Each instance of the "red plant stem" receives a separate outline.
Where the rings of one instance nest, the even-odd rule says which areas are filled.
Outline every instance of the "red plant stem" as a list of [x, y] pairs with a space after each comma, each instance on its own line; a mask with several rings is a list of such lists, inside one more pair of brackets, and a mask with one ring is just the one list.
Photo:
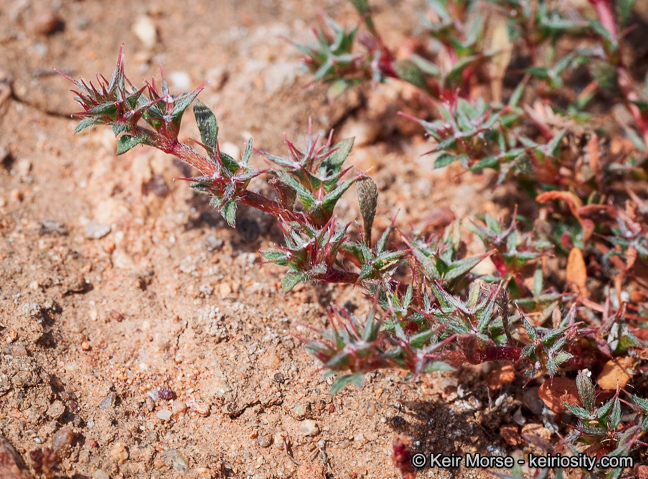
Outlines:
[[610, 0], [590, 0], [590, 2], [594, 7], [597, 13], [600, 22], [603, 27], [606, 28], [613, 38], [618, 38], [618, 32], [613, 12], [612, 3]]
[[238, 201], [246, 205], [287, 221], [292, 221], [294, 218], [291, 212], [282, 207], [281, 204], [262, 195], [248, 190], [246, 190], [237, 196]]
[[322, 277], [318, 277], [319, 280], [328, 283], [340, 283], [355, 284], [358, 280], [359, 276], [357, 273], [336, 269], [338, 268], [329, 267]]

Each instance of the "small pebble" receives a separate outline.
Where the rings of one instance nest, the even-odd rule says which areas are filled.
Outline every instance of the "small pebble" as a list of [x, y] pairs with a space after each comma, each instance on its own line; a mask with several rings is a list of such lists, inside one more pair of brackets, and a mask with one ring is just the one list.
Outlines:
[[186, 406], [190, 409], [195, 412], [199, 415], [205, 417], [209, 415], [210, 409], [210, 405], [201, 401], [197, 401], [193, 399], [187, 399], [186, 402]]
[[222, 239], [217, 237], [213, 235], [208, 235], [205, 240], [204, 242], [205, 246], [206, 249], [210, 252], [216, 251], [221, 249], [224, 243]]
[[56, 400], [51, 404], [47, 410], [47, 415], [53, 419], [57, 419], [61, 417], [65, 412], [65, 406], [62, 401]]
[[162, 420], [165, 421], [171, 420], [170, 419], [173, 413], [169, 410], [167, 409], [163, 409], [157, 412], [157, 417]]
[[179, 415], [185, 413], [187, 407], [185, 402], [180, 400], [176, 400], [178, 401], [175, 401], [172, 407], [172, 411], [173, 415]]
[[261, 447], [265, 448], [269, 447], [272, 443], [272, 438], [270, 437], [262, 437], [258, 439], [257, 442]]
[[113, 408], [116, 401], [116, 393], [112, 392], [107, 395], [107, 396], [103, 398], [99, 405], [99, 409], [101, 409], [105, 410]]
[[70, 452], [70, 447], [74, 441], [75, 435], [73, 431], [66, 427], [63, 427], [53, 435], [52, 440], [52, 447], [55, 453], [61, 458], [69, 456]]
[[34, 32], [44, 35], [49, 35], [59, 30], [62, 25], [62, 20], [56, 13], [51, 10], [45, 10], [36, 14], [31, 21]]
[[85, 237], [89, 239], [99, 239], [104, 237], [108, 235], [111, 231], [111, 227], [108, 225], [91, 222], [86, 225]]
[[24, 198], [24, 194], [20, 190], [14, 189], [10, 191], [10, 198], [11, 196], [12, 200], [19, 202], [22, 202]]
[[89, 351], [90, 349], [90, 345], [87, 341], [83, 341], [81, 345], [81, 349], [84, 351]]
[[109, 474], [104, 471], [100, 469], [95, 470], [95, 471], [93, 475], [94, 479], [110, 479], [110, 478]]
[[153, 402], [157, 402], [160, 399], [159, 394], [159, 388], [155, 388], [148, 391], [147, 390], [147, 395]]
[[167, 386], [163, 386], [163, 387], [159, 389], [158, 394], [159, 398], [162, 399], [166, 400], [170, 400], [174, 398], [174, 392]]
[[536, 388], [525, 389], [524, 391], [522, 399], [523, 404], [535, 415], [541, 415], [544, 408], [544, 404], [540, 398], [538, 394], [538, 389]]
[[119, 463], [124, 463], [128, 459], [129, 455], [128, 451], [123, 443], [117, 442], [113, 447], [110, 452], [111, 457]]
[[185, 473], [189, 471], [189, 466], [186, 460], [178, 450], [174, 449], [169, 449], [166, 453], [167, 458], [172, 462], [172, 466], [176, 471]]
[[109, 316], [114, 320], [118, 322], [119, 322], [123, 321], [124, 317], [122, 314], [115, 310], [111, 310], [109, 313]]
[[307, 420], [302, 422], [300, 429], [301, 433], [305, 436], [315, 436], [320, 433], [319, 432], [319, 428], [316, 422], [311, 420]]
[[146, 48], [150, 48], [154, 47], [157, 41], [157, 33], [155, 25], [152, 19], [147, 16], [140, 16], [133, 25], [132, 30], [133, 32]]
[[40, 235], [67, 235], [67, 229], [64, 223], [54, 220], [46, 220], [41, 223], [41, 228]]

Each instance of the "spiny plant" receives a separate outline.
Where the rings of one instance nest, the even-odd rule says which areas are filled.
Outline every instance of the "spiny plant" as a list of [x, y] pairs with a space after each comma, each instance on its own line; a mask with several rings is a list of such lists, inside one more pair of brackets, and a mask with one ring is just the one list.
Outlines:
[[[276, 217], [284, 237], [284, 245], [261, 252], [266, 261], [285, 267], [282, 288], [289, 293], [299, 282], [348, 283], [373, 300], [373, 310], [363, 319], [331, 306], [330, 329], [319, 339], [304, 339], [308, 351], [321, 362], [326, 374], [336, 374], [333, 393], [349, 383], [361, 384], [364, 373], [384, 368], [399, 368], [410, 376], [490, 361], [513, 361], [530, 380], [597, 369], [609, 360], [633, 354], [645, 346], [648, 303], [646, 226], [648, 209], [640, 187], [647, 176], [640, 142], [616, 155], [609, 153], [604, 129], [588, 130], [584, 137], [575, 130], [588, 102], [578, 98], [565, 109], [544, 94], [536, 105], [526, 103], [532, 92], [566, 91], [571, 86], [564, 76], [592, 51], [575, 52], [568, 61], [554, 59], [564, 38], [584, 38], [603, 48], [599, 64], [617, 66], [617, 94], [637, 123], [626, 128], [642, 139], [640, 90], [627, 87], [629, 71], [619, 62], [620, 35], [614, 32], [603, 0], [596, 3], [601, 20], [573, 21], [545, 4], [529, 11], [529, 2], [489, 1], [483, 13], [506, 18], [509, 44], [521, 41], [534, 63], [524, 70], [524, 79], [514, 91], [494, 94], [492, 99], [473, 99], [470, 87], [489, 65], [500, 75], [510, 67], [499, 49], [490, 48], [484, 30], [472, 27], [479, 1], [430, 0], [422, 35], [445, 51], [443, 57], [419, 54], [397, 61], [379, 34], [367, 1], [353, 1], [368, 32], [361, 36], [358, 25], [352, 32], [325, 19], [316, 44], [301, 47], [317, 80], [332, 82], [337, 92], [363, 81], [399, 78], [417, 86], [434, 101], [438, 117], [418, 120], [436, 144], [431, 148], [439, 168], [456, 161], [475, 171], [494, 169], [497, 173], [496, 185], [513, 182], [531, 194], [533, 218], [524, 218], [515, 213], [506, 226], [489, 215], [468, 224], [453, 223], [441, 234], [426, 238], [401, 232], [394, 221], [377, 238], [373, 233], [378, 206], [378, 187], [366, 173], [345, 166], [354, 140], [313, 137], [310, 122], [305, 146], [299, 147], [287, 139], [287, 156], [255, 150], [250, 139], [239, 160], [220, 150], [218, 121], [210, 109], [196, 98], [202, 87], [188, 93], [171, 94], [163, 77], [136, 89], [126, 76], [122, 51], [110, 81], [99, 75], [95, 84], [74, 79], [76, 98], [83, 109], [76, 132], [97, 125], [109, 125], [118, 138], [117, 154], [123, 154], [138, 145], [154, 147], [179, 158], [199, 172], [187, 179], [195, 190], [207, 194], [211, 205], [235, 228], [238, 204], [249, 206]], [[355, 185], [362, 226], [340, 221], [335, 209], [341, 197]], [[189, 144], [178, 139], [182, 117], [191, 104], [201, 138]], [[486, 253], [470, 256], [465, 254], [467, 229], [484, 243]], [[494, 273], [480, 277], [472, 271], [487, 258], [495, 265]], [[266, 170], [255, 170], [250, 161], [255, 152], [271, 162]], [[272, 197], [251, 188], [265, 178], [275, 192]], [[546, 260], [554, 255], [559, 271], [552, 271]], [[363, 53], [354, 53], [356, 38], [363, 44]], [[496, 98], [509, 95], [505, 103]]]
[[[381, 40], [381, 71], [397, 74], [365, 75], [350, 82], [345, 71], [315, 79], [331, 83], [335, 95], [362, 81], [382, 82], [400, 80], [416, 86], [432, 108], [424, 118], [407, 117], [419, 123], [433, 144], [427, 154], [434, 155], [434, 168], [442, 168], [456, 162], [475, 173], [495, 169], [494, 185], [528, 193], [530, 201], [523, 206], [532, 216], [523, 218], [514, 213], [508, 228], [488, 215], [467, 228], [483, 242], [496, 271], [481, 278], [481, 286], [470, 274], [457, 283], [444, 281], [444, 256], [439, 249], [424, 247], [420, 238], [401, 238], [411, 249], [411, 281], [407, 289], [382, 286], [369, 290], [384, 296], [382, 330], [372, 341], [380, 347], [380, 360], [404, 353], [408, 333], [429, 334], [429, 346], [453, 338], [452, 348], [433, 349], [425, 361], [479, 362], [498, 356], [524, 364], [529, 379], [586, 370], [599, 371], [604, 362], [633, 355], [646, 346], [648, 310], [646, 243], [648, 218], [645, 195], [647, 169], [648, 80], [634, 77], [627, 38], [633, 24], [633, 1], [590, 0], [591, 8], [575, 8], [568, 2], [517, 0], [429, 0], [417, 35], [408, 41], [415, 45], [404, 59]], [[610, 412], [619, 406], [619, 393], [596, 414], [591, 399], [587, 399], [587, 421], [568, 437], [571, 448], [575, 443], [608, 441], [596, 454], [629, 454], [645, 431], [641, 421], [625, 428]], [[595, 110], [615, 102], [623, 106], [632, 122], [615, 115], [607, 122], [596, 119]], [[373, 38], [381, 38], [369, 4], [354, 3]], [[346, 47], [348, 54], [367, 59], [365, 49], [353, 49], [353, 40], [361, 35], [357, 26]], [[334, 360], [318, 351], [327, 370], [341, 370]], [[608, 125], [618, 123], [626, 138], [620, 138]], [[596, 476], [617, 477], [621, 471], [596, 472]], [[581, 398], [587, 381], [578, 373]], [[568, 409], [583, 420], [584, 411]], [[311, 54], [325, 45], [310, 45]], [[403, 298], [411, 312], [402, 313]], [[357, 380], [357, 375], [347, 375], [345, 381]], [[550, 471], [535, 471], [540, 478]], [[402, 343], [386, 341], [396, 336]], [[421, 366], [408, 369], [418, 374]]]

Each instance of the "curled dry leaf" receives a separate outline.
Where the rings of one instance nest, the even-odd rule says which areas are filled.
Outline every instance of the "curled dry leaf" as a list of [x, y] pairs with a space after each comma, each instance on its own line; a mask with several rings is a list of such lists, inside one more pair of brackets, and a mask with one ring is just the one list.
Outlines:
[[561, 200], [567, 202], [570, 208], [575, 212], [582, 206], [582, 201], [573, 193], [565, 191], [548, 191], [542, 193], [535, 198], [538, 203], [545, 204], [555, 200]]
[[587, 276], [586, 265], [581, 250], [575, 247], [571, 249], [568, 259], [566, 270], [566, 277], [569, 282], [575, 285], [579, 293], [583, 296], [587, 296], [587, 290], [586, 286]]
[[555, 413], [563, 413], [566, 409], [563, 403], [565, 403], [576, 406], [580, 406], [580, 402], [577, 385], [575, 381], [571, 379], [558, 377], [554, 377], [545, 381], [540, 387], [538, 391], [538, 395], [545, 405]]
[[609, 390], [616, 390], [617, 384], [619, 388], [624, 388], [632, 377], [631, 370], [635, 363], [634, 359], [630, 357], [626, 357], [622, 358], [618, 358], [608, 361], [599, 375], [597, 382], [602, 389]]

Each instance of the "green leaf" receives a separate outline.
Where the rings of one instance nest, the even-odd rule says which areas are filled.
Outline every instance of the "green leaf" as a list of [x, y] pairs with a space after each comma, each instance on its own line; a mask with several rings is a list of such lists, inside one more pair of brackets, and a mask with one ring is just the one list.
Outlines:
[[459, 157], [446, 152], [443, 152], [436, 157], [434, 164], [434, 168], [437, 169], [445, 167], [458, 160]]
[[588, 411], [578, 406], [571, 405], [566, 403], [562, 404], [573, 414], [579, 418], [584, 421], [587, 421], [590, 417], [590, 415]]
[[427, 342], [432, 336], [435, 332], [431, 329], [417, 334], [411, 337], [409, 343], [412, 348], [417, 349], [424, 347]]
[[129, 135], [125, 135], [120, 137], [118, 142], [117, 149], [117, 156], [125, 153], [134, 147], [142, 143], [146, 142], [147, 138], [145, 135], [139, 136], [137, 137]]
[[331, 214], [337, 202], [340, 198], [356, 180], [355, 179], [347, 181], [340, 185], [334, 190], [327, 194], [322, 200], [322, 208], [326, 213]]
[[192, 92], [188, 93], [181, 94], [174, 99], [173, 109], [171, 115], [171, 119], [174, 125], [178, 128], [181, 122], [182, 117], [186, 109], [191, 104], [198, 94], [202, 91], [202, 86]]
[[490, 255], [488, 253], [477, 256], [463, 259], [452, 263], [447, 272], [443, 275], [443, 279], [448, 280], [452, 280], [460, 277], [467, 273], [486, 257]]
[[242, 164], [247, 165], [251, 156], [253, 149], [253, 140], [250, 138], [246, 145], [246, 147], [242, 157]]
[[77, 126], [74, 131], [74, 135], [89, 127], [99, 124], [99, 118], [92, 117], [82, 118]]
[[618, 397], [616, 397], [614, 403], [613, 409], [610, 418], [610, 428], [616, 430], [618, 425], [619, 425], [621, 417], [621, 411], [620, 402]]
[[394, 63], [394, 67], [398, 76], [403, 80], [417, 87], [429, 92], [431, 91], [426, 78], [425, 74], [413, 60], [405, 59]]
[[225, 202], [221, 207], [220, 212], [223, 217], [231, 227], [235, 227], [236, 215], [237, 204], [235, 199], [230, 199]]
[[316, 198], [312, 194], [312, 193], [305, 188], [301, 183], [288, 173], [280, 170], [277, 173], [282, 182], [287, 185], [295, 191], [298, 197], [308, 212], [310, 212], [316, 202]]
[[347, 138], [336, 144], [333, 149], [334, 151], [326, 157], [320, 166], [320, 175], [336, 174], [340, 171], [353, 146], [354, 138]]
[[270, 262], [279, 265], [283, 266], [287, 266], [289, 261], [289, 253], [279, 250], [265, 250], [260, 252], [263, 257]]
[[420, 263], [423, 268], [423, 272], [426, 277], [431, 280], [436, 280], [441, 279], [441, 274], [438, 269], [435, 262], [430, 258], [423, 253], [420, 249], [417, 248], [413, 250], [413, 254]]
[[282, 281], [282, 287], [285, 292], [289, 292], [299, 283], [308, 279], [309, 279], [309, 275], [306, 273], [299, 273], [291, 272], [284, 277]]
[[377, 207], [378, 191], [376, 183], [369, 177], [366, 176], [359, 179], [356, 185], [361, 215], [363, 219], [365, 243], [370, 246], [371, 244], [372, 227]]
[[648, 400], [639, 397], [632, 394], [630, 394], [631, 397], [634, 403], [641, 409], [646, 413], [648, 413]]
[[620, 20], [620, 24], [625, 24], [629, 18], [632, 12], [636, 0], [617, 0], [616, 5]]
[[196, 100], [193, 109], [195, 117], [201, 136], [201, 142], [215, 151], [217, 148], [217, 143], [219, 128], [217, 120], [212, 111], [204, 104], [200, 100]]
[[362, 387], [363, 383], [363, 373], [355, 373], [357, 374], [341, 376], [335, 380], [331, 387], [330, 394], [335, 395], [339, 391], [348, 385], [351, 384], [355, 385], [358, 389]]

